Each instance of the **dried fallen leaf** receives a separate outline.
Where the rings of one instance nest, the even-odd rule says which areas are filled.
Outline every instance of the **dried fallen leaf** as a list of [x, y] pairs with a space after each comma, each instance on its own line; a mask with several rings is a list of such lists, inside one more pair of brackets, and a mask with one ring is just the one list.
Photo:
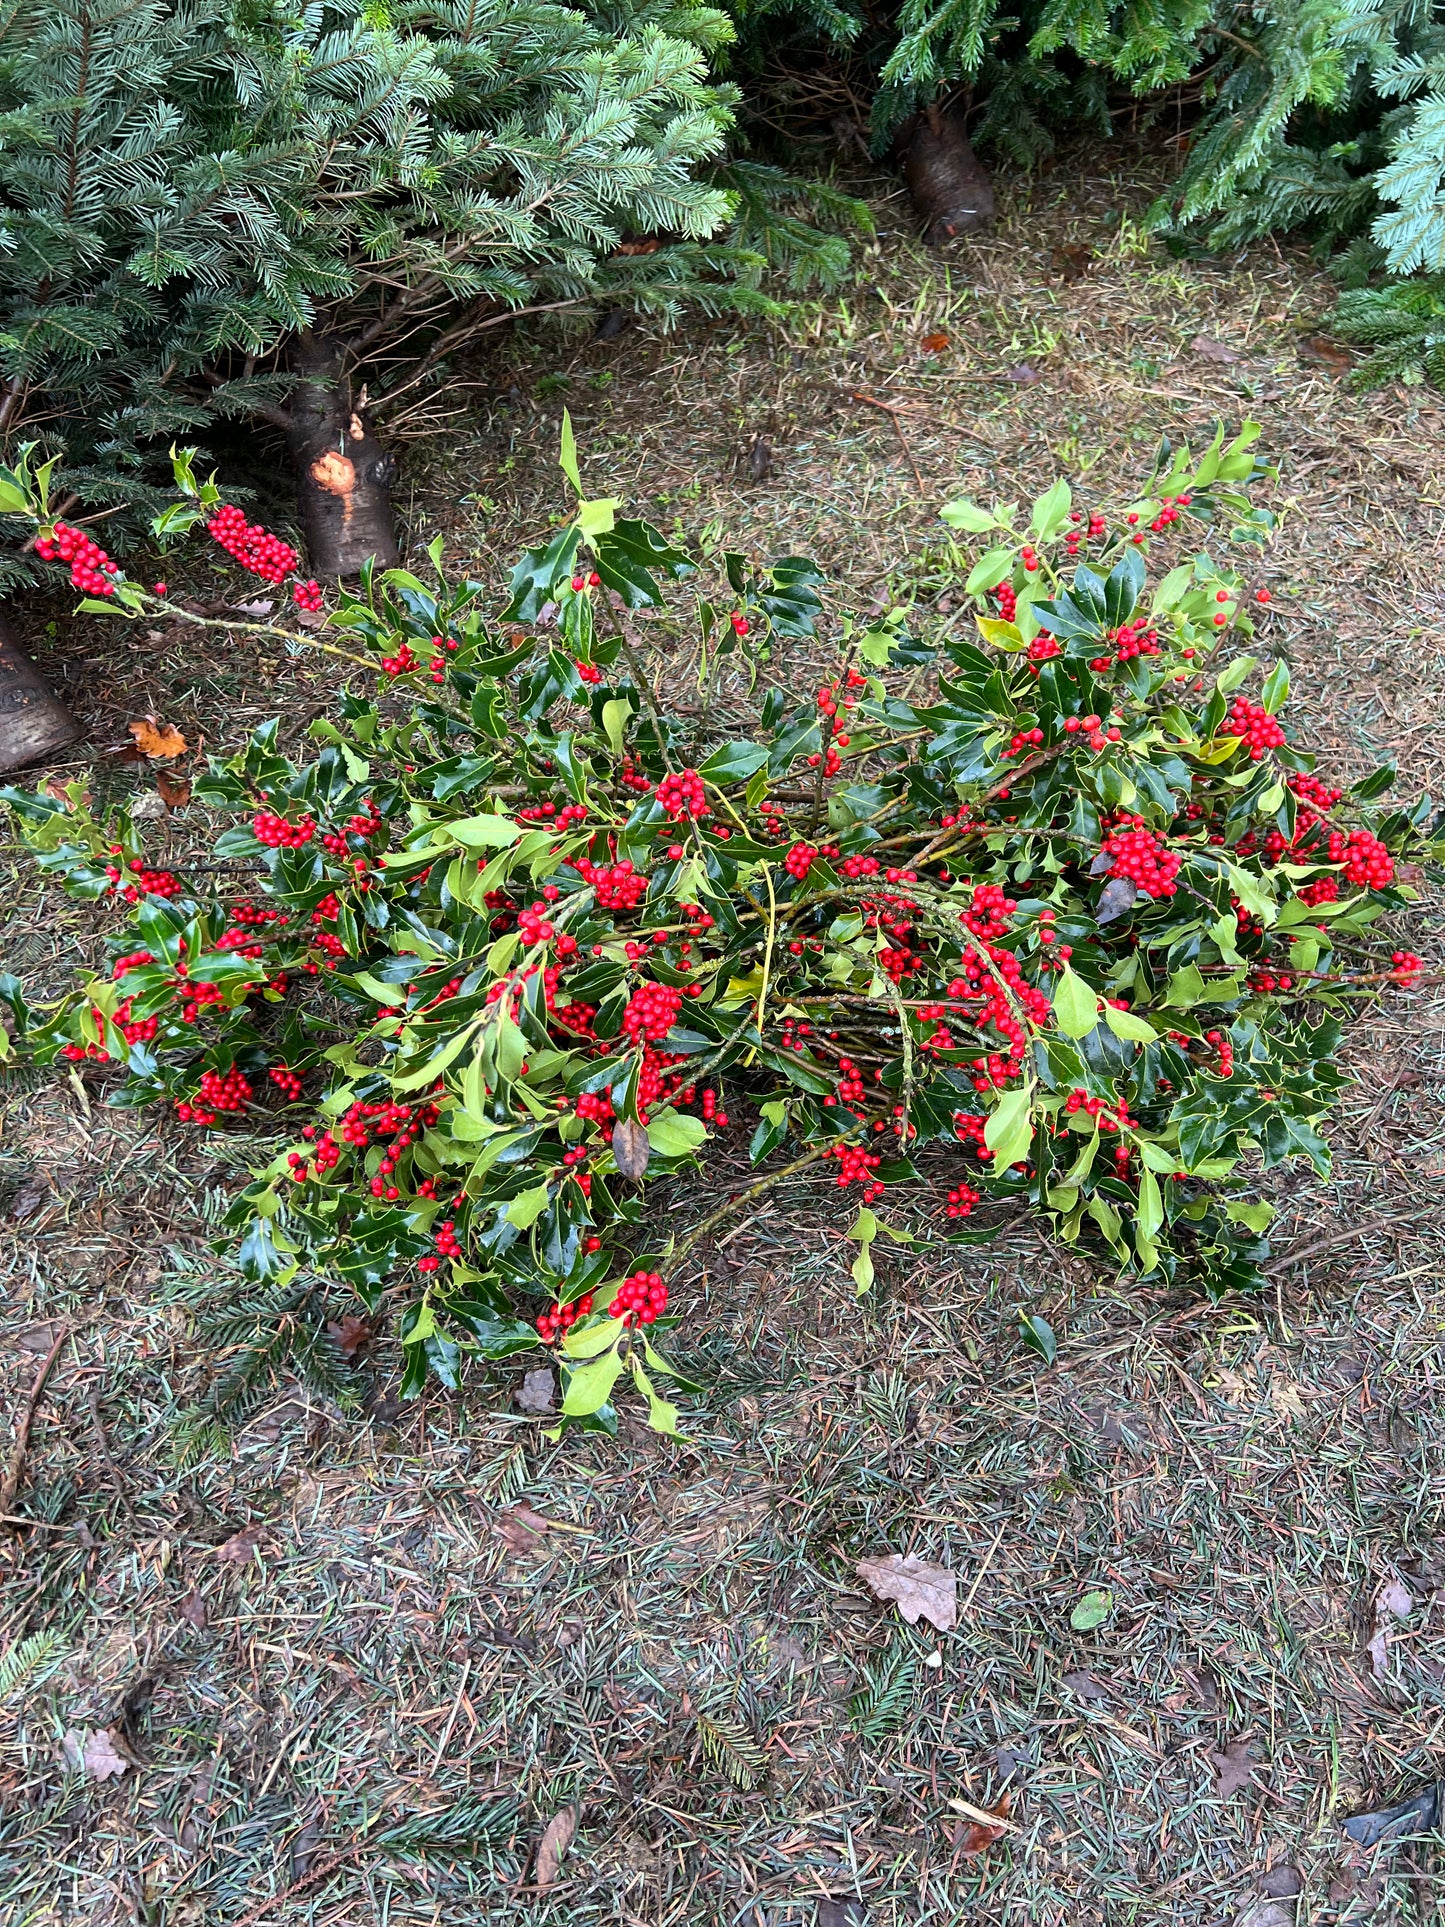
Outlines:
[[1243, 358], [1239, 352], [1225, 343], [1214, 338], [1199, 334], [1190, 343], [1191, 352], [1203, 359], [1226, 365], [1238, 362]]
[[495, 1530], [510, 1551], [520, 1554], [531, 1554], [541, 1546], [543, 1536], [550, 1530], [550, 1522], [523, 1501], [499, 1514], [495, 1522]]
[[957, 1578], [952, 1570], [923, 1561], [913, 1554], [901, 1555], [894, 1553], [878, 1559], [857, 1561], [854, 1569], [878, 1599], [896, 1602], [901, 1618], [914, 1625], [921, 1616], [940, 1631], [953, 1630], [957, 1621]]
[[73, 1768], [82, 1771], [89, 1780], [101, 1782], [124, 1775], [132, 1764], [117, 1751], [113, 1729], [71, 1729], [63, 1736], [62, 1749]]
[[13, 1220], [20, 1222], [35, 1214], [51, 1195], [48, 1186], [39, 1178], [32, 1176], [26, 1180], [12, 1198], [9, 1207], [8, 1214]]
[[1005, 1790], [994, 1809], [979, 1808], [959, 1798], [949, 1799], [950, 1808], [968, 1818], [970, 1823], [966, 1829], [961, 1829], [957, 1842], [957, 1850], [963, 1859], [976, 1857], [1008, 1832], [1019, 1830], [1009, 1820], [1010, 1794]]
[[1042, 379], [1041, 374], [1029, 364], [1023, 363], [1006, 370], [1004, 378], [1008, 381], [1022, 385], [1026, 385]]
[[1070, 1688], [1078, 1697], [1087, 1701], [1101, 1701], [1109, 1699], [1112, 1695], [1109, 1688], [1087, 1671], [1073, 1671], [1062, 1676], [1062, 1683]]
[[163, 769], [157, 772], [156, 785], [158, 794], [168, 810], [183, 808], [190, 800], [192, 793], [190, 779]]
[[1350, 350], [1324, 336], [1315, 335], [1303, 338], [1298, 346], [1301, 358], [1323, 363], [1339, 372], [1347, 372], [1353, 369], [1355, 358]]
[[327, 1331], [333, 1342], [345, 1358], [350, 1359], [371, 1341], [374, 1329], [366, 1318], [354, 1313], [346, 1313], [340, 1319], [327, 1322]]
[[748, 467], [750, 478], [757, 483], [768, 478], [773, 473], [774, 459], [774, 452], [770, 444], [759, 434], [754, 439], [748, 451]]
[[578, 1816], [576, 1808], [569, 1806], [555, 1814], [545, 1828], [537, 1849], [534, 1872], [534, 1883], [539, 1888], [545, 1888], [553, 1884], [559, 1876], [561, 1865], [572, 1844], [576, 1832]]
[[130, 722], [128, 728], [138, 751], [145, 757], [161, 760], [171, 760], [186, 753], [188, 745], [180, 731], [151, 714], [144, 718]]
[[274, 599], [260, 598], [237, 602], [233, 607], [236, 612], [252, 617], [261, 618], [271, 614], [275, 607]]
[[161, 821], [167, 815], [167, 809], [164, 801], [158, 791], [142, 791], [134, 797], [129, 806], [129, 813], [133, 821]]
[[650, 1157], [650, 1144], [646, 1127], [634, 1119], [623, 1118], [618, 1120], [613, 1130], [611, 1144], [618, 1171], [623, 1177], [632, 1180], [640, 1180], [647, 1170]]
[[515, 1396], [515, 1402], [518, 1409], [525, 1413], [539, 1415], [552, 1412], [555, 1408], [555, 1395], [556, 1383], [552, 1367], [543, 1366], [527, 1371]]
[[1052, 249], [1051, 260], [1055, 269], [1067, 283], [1072, 283], [1087, 273], [1093, 258], [1092, 250], [1084, 244], [1061, 244]]
[[222, 1562], [240, 1565], [247, 1563], [254, 1557], [260, 1544], [267, 1536], [265, 1527], [260, 1524], [251, 1524], [239, 1530], [216, 1548], [215, 1557]]
[[180, 1612], [183, 1619], [195, 1630], [204, 1630], [208, 1623], [206, 1603], [199, 1591], [193, 1590], [180, 1601]]
[[921, 346], [924, 351], [933, 354], [940, 354], [947, 351], [951, 345], [950, 337], [945, 331], [937, 331], [925, 335], [921, 341]]
[[1253, 1766], [1249, 1742], [1237, 1741], [1230, 1744], [1221, 1752], [1210, 1752], [1209, 1759], [1217, 1774], [1216, 1796], [1223, 1801], [1250, 1784]]
[[1388, 1668], [1388, 1653], [1392, 1621], [1407, 1619], [1414, 1606], [1413, 1596], [1397, 1577], [1391, 1575], [1378, 1590], [1374, 1603], [1374, 1630], [1366, 1648], [1376, 1677], [1383, 1678]]
[[1251, 1901], [1234, 1916], [1231, 1927], [1295, 1927], [1296, 1911], [1293, 1900], [1262, 1897]]

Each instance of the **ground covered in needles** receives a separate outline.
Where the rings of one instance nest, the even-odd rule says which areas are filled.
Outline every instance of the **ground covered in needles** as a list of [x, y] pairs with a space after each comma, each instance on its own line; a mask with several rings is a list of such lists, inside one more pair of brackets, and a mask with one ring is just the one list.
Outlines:
[[[858, 1308], [845, 1221], [808, 1173], [694, 1254], [685, 1360], [710, 1384], [678, 1448], [625, 1419], [621, 1439], [547, 1447], [511, 1401], [530, 1359], [402, 1404], [391, 1355], [338, 1322], [334, 1377], [299, 1376], [281, 1315], [235, 1291], [206, 1246], [242, 1159], [238, 1141], [99, 1109], [63, 1077], [11, 1076], [4, 1129], [6, 1404], [15, 1411], [61, 1337], [12, 1510], [41, 1523], [7, 1534], [0, 1752], [0, 1893], [16, 1919], [156, 1922], [537, 1920], [819, 1923], [1428, 1920], [1437, 1891], [1428, 1846], [1355, 1850], [1340, 1823], [1438, 1778], [1445, 1554], [1437, 1491], [1444, 1003], [1430, 987], [1368, 1016], [1352, 1040], [1331, 1181], [1282, 1176], [1269, 1295], [1215, 1305], [1117, 1287], [1024, 1227], [962, 1255], [877, 1247], [878, 1285]], [[1328, 290], [1272, 246], [1235, 262], [1184, 263], [1147, 248], [1136, 222], [1154, 180], [1060, 171], [1011, 198], [996, 232], [942, 262], [918, 251], [886, 197], [862, 284], [775, 327], [696, 324], [669, 338], [630, 326], [604, 340], [522, 337], [412, 422], [410, 527], [497, 572], [564, 507], [554, 466], [558, 417], [568, 407], [590, 470], [652, 519], [806, 553], [949, 620], [952, 597], [929, 560], [942, 501], [1071, 476], [1079, 500], [1128, 488], [1162, 434], [1205, 441], [1215, 418], [1255, 417], [1282, 472], [1268, 644], [1286, 655], [1323, 764], [1353, 779], [1393, 753], [1408, 787], [1442, 789], [1441, 422], [1419, 389], [1354, 397], [1339, 353], [1312, 331]], [[330, 672], [248, 639], [70, 623], [35, 643], [93, 729], [77, 758], [102, 797], [154, 781], [104, 750], [147, 713], [215, 749], [276, 712], [296, 731], [331, 702]], [[87, 949], [95, 913], [58, 902], [17, 859], [3, 940], [6, 967], [55, 989]], [[957, 1569], [959, 1628], [908, 1627], [867, 1593], [853, 1565], [892, 1550]], [[276, 1343], [264, 1398], [225, 1432], [195, 1415], [207, 1382], [259, 1335]], [[702, 1180], [656, 1199], [681, 1227], [706, 1215], [747, 1174], [746, 1131], [716, 1147]], [[555, 1878], [539, 1893], [538, 1842], [568, 1813], [580, 1822]], [[1019, 1343], [1020, 1307], [1046, 1318], [1060, 1339], [1052, 1368]], [[186, 848], [185, 806], [155, 820], [156, 856]], [[236, 591], [221, 572], [176, 586], [199, 604]], [[1001, 1809], [1011, 1828], [980, 1851], [975, 1809]], [[1092, 1631], [1070, 1617], [1097, 1590], [1112, 1608]]]

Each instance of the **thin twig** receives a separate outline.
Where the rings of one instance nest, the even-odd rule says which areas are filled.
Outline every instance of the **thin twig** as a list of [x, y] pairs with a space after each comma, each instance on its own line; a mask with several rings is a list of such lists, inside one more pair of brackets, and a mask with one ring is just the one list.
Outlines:
[[856, 1136], [856, 1132], [847, 1132], [823, 1147], [816, 1148], [803, 1157], [758, 1180], [707, 1217], [694, 1229], [672, 1255], [669, 1262], [675, 1266], [690, 1253], [706, 1234], [735, 1211], [765, 1193], [776, 1184], [828, 1156], [836, 1149]]
[[864, 391], [852, 391], [851, 399], [873, 407], [887, 415], [914, 475], [920, 494], [926, 494], [926, 487], [903, 429], [900, 417], [904, 411]]
[[60, 1331], [40, 1366], [25, 1405], [21, 1411], [12, 1455], [4, 1479], [0, 1484], [0, 1513], [13, 1523], [15, 1505], [24, 1471], [32, 1423], [53, 1367], [61, 1349], [70, 1335], [70, 1328], [67, 1324]]
[[1352, 1241], [1374, 1230], [1394, 1224], [1410, 1223], [1423, 1217], [1434, 1217], [1440, 1209], [1437, 1203], [1401, 1214], [1380, 1214], [1298, 1249], [1292, 1249], [1264, 1268], [1267, 1275], [1294, 1268], [1327, 1251]]

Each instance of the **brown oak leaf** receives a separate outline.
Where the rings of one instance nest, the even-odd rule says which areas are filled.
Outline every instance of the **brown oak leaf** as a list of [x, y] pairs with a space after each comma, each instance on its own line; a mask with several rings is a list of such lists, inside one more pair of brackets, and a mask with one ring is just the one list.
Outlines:
[[914, 1625], [921, 1616], [941, 1632], [953, 1629], [957, 1621], [957, 1580], [953, 1570], [925, 1562], [913, 1554], [903, 1555], [893, 1553], [880, 1558], [857, 1561], [855, 1570], [878, 1599], [894, 1601], [904, 1621]]
[[338, 1320], [329, 1321], [327, 1327], [328, 1334], [344, 1357], [350, 1360], [361, 1349], [369, 1343], [373, 1335], [373, 1328], [365, 1318], [355, 1313], [346, 1313]]
[[206, 1603], [202, 1595], [197, 1590], [193, 1590], [180, 1601], [180, 1612], [183, 1619], [195, 1630], [204, 1630], [208, 1623]]
[[62, 1749], [69, 1763], [92, 1781], [101, 1782], [124, 1775], [133, 1764], [116, 1749], [114, 1729], [89, 1730], [72, 1728], [62, 1737]]
[[187, 741], [178, 729], [153, 715], [129, 722], [128, 727], [137, 749], [144, 757], [160, 760], [171, 760], [186, 753], [188, 746]]
[[1209, 1759], [1217, 1774], [1216, 1795], [1221, 1800], [1230, 1798], [1235, 1793], [1250, 1784], [1254, 1765], [1248, 1741], [1238, 1741], [1228, 1744], [1222, 1752], [1211, 1752]]

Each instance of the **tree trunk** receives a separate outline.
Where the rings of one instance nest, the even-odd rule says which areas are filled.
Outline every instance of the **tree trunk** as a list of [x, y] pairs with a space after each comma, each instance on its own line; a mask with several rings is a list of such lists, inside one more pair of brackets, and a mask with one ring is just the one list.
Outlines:
[[81, 726], [53, 694], [24, 650], [9, 623], [0, 618], [0, 772], [17, 769], [58, 752], [81, 736]]
[[933, 105], [900, 131], [899, 143], [905, 179], [927, 243], [938, 247], [959, 236], [981, 228], [994, 219], [995, 203], [990, 177], [974, 155], [961, 118]]
[[354, 407], [340, 349], [323, 338], [303, 336], [296, 353], [297, 382], [290, 404], [292, 424], [287, 437], [297, 471], [299, 504], [311, 567], [318, 576], [335, 578], [356, 575], [368, 557], [385, 567], [400, 561], [389, 494], [396, 461], [374, 438], [365, 414]]

